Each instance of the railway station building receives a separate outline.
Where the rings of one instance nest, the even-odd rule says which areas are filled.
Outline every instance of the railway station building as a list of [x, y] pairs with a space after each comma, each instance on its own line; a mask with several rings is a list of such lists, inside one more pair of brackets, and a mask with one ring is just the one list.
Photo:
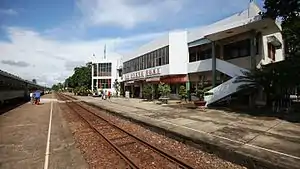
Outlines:
[[280, 61], [284, 59], [283, 50], [283, 43], [280, 23], [271, 19], [263, 18], [258, 14], [262, 11], [254, 2], [250, 2], [248, 9], [209, 25], [193, 29], [181, 31], [173, 31], [141, 47], [129, 54], [124, 56], [123, 63], [123, 78], [125, 90], [130, 92], [133, 97], [142, 97], [143, 86], [150, 83], [157, 87], [160, 82], [169, 84], [171, 88], [171, 97], [177, 97], [180, 85], [185, 85], [187, 90], [193, 93], [197, 88], [199, 82], [214, 87], [208, 92], [212, 94], [206, 102], [210, 104], [236, 92], [238, 88], [241, 84], [235, 83], [236, 78], [244, 72], [259, 68], [264, 65], [274, 62]]
[[115, 89], [113, 85], [116, 80], [119, 82], [121, 81], [121, 77], [122, 65], [121, 55], [115, 54], [117, 53], [113, 53], [109, 55], [107, 56], [109, 57], [98, 58], [94, 58], [92, 61], [92, 87], [93, 93], [98, 92], [98, 94], [101, 90], [109, 92], [107, 91], [109, 91], [113, 94], [115, 94]]

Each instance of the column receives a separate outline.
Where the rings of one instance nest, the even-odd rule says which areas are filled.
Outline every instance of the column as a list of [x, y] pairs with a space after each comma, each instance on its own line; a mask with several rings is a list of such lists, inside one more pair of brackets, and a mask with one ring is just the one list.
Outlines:
[[251, 34], [250, 41], [250, 63], [251, 65], [250, 64], [251, 71], [254, 71], [256, 68], [256, 34], [255, 30], [252, 30], [250, 34]]
[[[98, 78], [99, 74], [99, 64], [101, 63], [97, 63], [96, 66], [96, 75]], [[97, 85], [97, 87], [98, 87], [98, 86]]]
[[190, 87], [190, 82], [188, 78], [188, 81], [186, 83], [186, 88], [188, 100], [191, 101]]
[[92, 62], [92, 68], [91, 72], [92, 70], [91, 74], [92, 78], [91, 81], [92, 79], [91, 86], [92, 94], [94, 91], [94, 81], [93, 76], [94, 78], [93, 74], [94, 66]]
[[96, 79], [96, 89], [98, 92], [99, 83], [99, 79]]
[[215, 42], [212, 42], [212, 86], [215, 87], [216, 85], [216, 61], [215, 46]]
[[134, 96], [134, 84], [131, 84], [130, 98], [133, 98]]
[[143, 96], [142, 91], [143, 93], [143, 83], [140, 83], [139, 87], [140, 85], [140, 89], [139, 98], [142, 98]]

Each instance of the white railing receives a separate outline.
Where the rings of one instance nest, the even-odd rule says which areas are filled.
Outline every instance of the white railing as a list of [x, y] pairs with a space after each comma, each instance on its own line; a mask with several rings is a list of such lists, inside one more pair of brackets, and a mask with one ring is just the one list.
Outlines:
[[247, 72], [248, 70], [244, 68], [242, 68], [231, 63], [224, 61], [225, 60], [216, 59], [216, 69], [221, 72], [231, 77], [239, 76], [243, 75], [243, 72]]

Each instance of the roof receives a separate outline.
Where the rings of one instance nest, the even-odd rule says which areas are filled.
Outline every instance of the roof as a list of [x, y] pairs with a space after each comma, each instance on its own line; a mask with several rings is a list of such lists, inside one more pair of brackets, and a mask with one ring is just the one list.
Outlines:
[[17, 76], [2, 70], [0, 70], [0, 76], [3, 76], [13, 79], [23, 82], [25, 82], [32, 85], [39, 86], [38, 84], [34, 84], [33, 82], [23, 79]]
[[[191, 29], [187, 30], [187, 39], [188, 43], [198, 40], [203, 39], [206, 35], [219, 31], [226, 30], [228, 27], [239, 26], [250, 19], [256, 17], [261, 11], [259, 7], [253, 1], [249, 3], [249, 7], [246, 9], [231, 16], [221, 20], [209, 25]], [[145, 54], [165, 46], [169, 45], [169, 35], [170, 33], [166, 34], [165, 34], [158, 38], [144, 45], [132, 52], [127, 54], [123, 55], [123, 60], [124, 62]]]

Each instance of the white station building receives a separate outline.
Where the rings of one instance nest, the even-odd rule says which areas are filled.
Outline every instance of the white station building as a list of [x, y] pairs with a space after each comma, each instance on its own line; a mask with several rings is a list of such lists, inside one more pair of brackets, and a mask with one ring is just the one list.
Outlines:
[[119, 83], [122, 79], [121, 75], [122, 65], [121, 55], [115, 54], [117, 53], [113, 53], [108, 55], [108, 57], [103, 57], [102, 59], [96, 58], [93, 59], [92, 64], [92, 89], [93, 93], [98, 92], [102, 91], [100, 90], [108, 92], [109, 91], [113, 94], [115, 94], [115, 89], [113, 85], [116, 79]]
[[135, 51], [123, 57], [123, 79], [125, 91], [130, 91], [132, 97], [142, 97], [142, 91], [145, 84], [152, 83], [156, 88], [160, 82], [170, 84], [173, 96], [178, 94], [180, 85], [185, 85], [187, 89], [194, 93], [200, 81], [214, 87], [208, 92], [212, 95], [206, 100], [206, 104], [208, 105], [235, 93], [241, 84], [235, 82], [236, 78], [244, 73], [242, 71], [249, 71], [253, 69], [259, 68], [263, 65], [283, 60], [284, 59], [283, 48], [283, 43], [280, 23], [270, 19], [262, 18], [259, 14], [261, 11], [255, 3], [251, 2], [246, 10], [207, 26], [204, 26], [196, 29], [171, 32], [141, 47]]

